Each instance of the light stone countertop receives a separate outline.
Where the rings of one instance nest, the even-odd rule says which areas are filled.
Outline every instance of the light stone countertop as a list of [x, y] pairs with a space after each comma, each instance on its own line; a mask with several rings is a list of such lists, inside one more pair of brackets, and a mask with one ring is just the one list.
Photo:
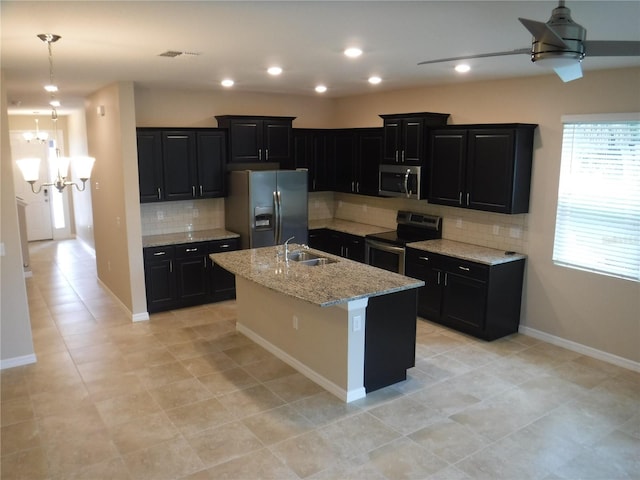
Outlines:
[[379, 233], [394, 230], [396, 228], [388, 228], [355, 222], [337, 219], [323, 219], [319, 220], [315, 220], [309, 221], [309, 228], [310, 230], [314, 229], [325, 228], [358, 236], [365, 236], [369, 234]]
[[410, 243], [406, 245], [408, 247], [425, 251], [489, 265], [495, 265], [527, 258], [524, 254], [515, 253], [508, 255], [502, 250], [444, 239], [439, 239]]
[[[335, 263], [316, 266], [304, 265], [294, 261], [285, 262], [277, 253], [282, 252], [282, 246], [278, 246], [211, 254], [210, 258], [228, 271], [279, 293], [323, 307], [331, 306], [359, 299], [382, 295], [420, 287], [425, 282], [312, 249], [306, 250], [320, 256], [339, 260]], [[293, 252], [300, 246], [291, 243], [289, 251]]]
[[144, 236], [142, 238], [143, 247], [148, 247], [172, 245], [187, 243], [229, 239], [234, 238], [239, 238], [238, 234], [222, 229], [212, 229], [189, 232], [182, 232]]

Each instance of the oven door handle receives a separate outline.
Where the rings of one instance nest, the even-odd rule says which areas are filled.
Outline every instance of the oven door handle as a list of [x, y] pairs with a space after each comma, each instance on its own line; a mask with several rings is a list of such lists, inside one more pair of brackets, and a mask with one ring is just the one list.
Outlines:
[[391, 245], [381, 242], [373, 240], [367, 239], [366, 242], [369, 246], [385, 252], [404, 254], [405, 250], [405, 247], [399, 247]]
[[410, 169], [407, 169], [407, 170], [404, 177], [404, 186], [406, 197], [409, 198], [411, 194], [408, 188], [408, 183], [410, 172], [411, 172]]

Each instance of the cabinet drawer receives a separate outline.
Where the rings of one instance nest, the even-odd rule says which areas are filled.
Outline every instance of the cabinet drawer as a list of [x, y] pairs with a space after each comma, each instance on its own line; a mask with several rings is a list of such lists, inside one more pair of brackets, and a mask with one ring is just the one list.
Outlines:
[[175, 248], [172, 246], [161, 246], [157, 247], [147, 247], [143, 249], [143, 256], [145, 261], [149, 261], [171, 259], [175, 258]]
[[183, 258], [197, 256], [201, 256], [206, 255], [207, 251], [207, 246], [206, 242], [199, 242], [195, 243], [176, 245], [176, 258]]
[[239, 242], [237, 238], [231, 238], [233, 239], [228, 239], [216, 241], [209, 242], [208, 253], [218, 253], [228, 251], [239, 250]]
[[448, 257], [445, 262], [445, 270], [451, 273], [483, 281], [487, 281], [489, 276], [489, 266], [487, 265], [477, 263], [456, 258]]

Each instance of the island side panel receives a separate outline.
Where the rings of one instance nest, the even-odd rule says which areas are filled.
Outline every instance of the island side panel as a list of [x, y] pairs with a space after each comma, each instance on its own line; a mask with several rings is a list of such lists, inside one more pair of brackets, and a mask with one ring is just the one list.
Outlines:
[[[245, 334], [283, 360], [345, 401], [350, 401], [364, 396], [364, 319], [362, 317], [362, 329], [357, 332], [350, 332], [350, 318], [354, 311], [345, 306], [321, 307], [284, 295], [237, 276], [237, 327], [240, 332]], [[350, 358], [349, 343], [361, 345], [359, 359]], [[355, 364], [360, 373], [349, 372], [349, 366]], [[358, 310], [364, 318], [366, 300]], [[354, 381], [360, 385], [353, 385]]]
[[417, 289], [412, 289], [396, 293], [370, 298], [366, 313], [367, 319], [365, 347], [365, 377], [364, 382], [367, 393], [401, 381], [406, 380], [406, 370], [415, 366], [416, 326], [417, 322]]

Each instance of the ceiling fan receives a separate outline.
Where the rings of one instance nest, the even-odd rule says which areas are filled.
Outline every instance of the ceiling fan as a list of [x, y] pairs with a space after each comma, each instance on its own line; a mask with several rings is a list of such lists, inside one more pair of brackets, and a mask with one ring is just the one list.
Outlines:
[[571, 19], [570, 9], [565, 6], [565, 0], [560, 0], [558, 6], [553, 11], [551, 17], [546, 23], [522, 18], [518, 19], [533, 36], [531, 47], [505, 51], [439, 59], [420, 62], [418, 65], [430, 64], [469, 59], [524, 54], [529, 54], [532, 62], [544, 67], [551, 67], [565, 83], [582, 77], [581, 62], [585, 56], [640, 56], [640, 41], [594, 41], [586, 40], [586, 29]]

